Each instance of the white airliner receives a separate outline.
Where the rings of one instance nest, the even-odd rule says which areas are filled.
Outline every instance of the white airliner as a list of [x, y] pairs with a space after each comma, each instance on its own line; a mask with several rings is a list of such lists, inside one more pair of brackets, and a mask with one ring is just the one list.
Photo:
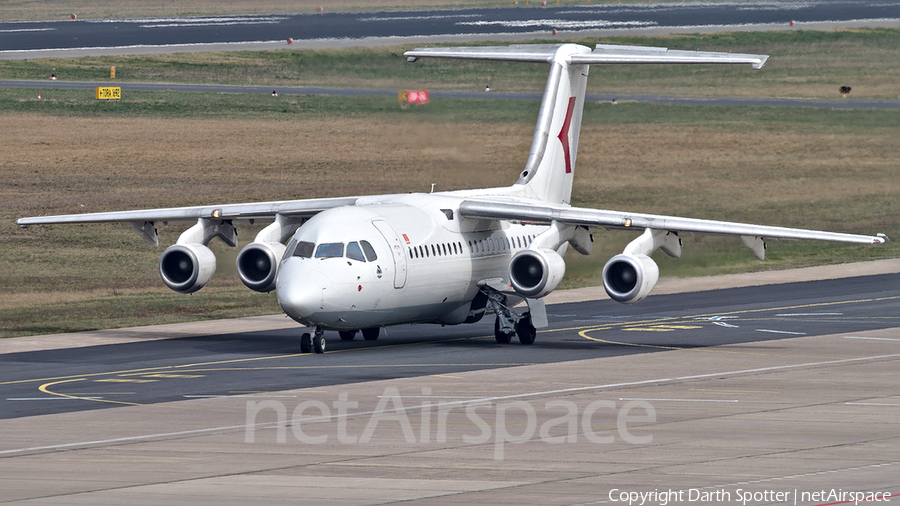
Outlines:
[[[237, 268], [244, 285], [261, 293], [276, 290], [281, 309], [300, 324], [316, 329], [300, 338], [302, 352], [325, 350], [324, 330], [338, 330], [342, 339], [351, 340], [360, 329], [365, 340], [376, 340], [381, 327], [409, 323], [463, 324], [479, 321], [488, 308], [496, 314], [495, 335], [498, 343], [508, 343], [515, 333], [522, 344], [533, 344], [537, 328], [548, 326], [543, 297], [554, 290], [566, 272], [563, 255], [569, 244], [582, 255], [591, 253], [592, 239], [588, 226], [644, 232], [605, 264], [601, 277], [609, 297], [626, 305], [644, 299], [656, 285], [660, 270], [650, 257], [658, 248], [673, 257], [680, 256], [682, 234], [737, 235], [756, 257], [763, 259], [768, 238], [808, 239], [869, 244], [885, 243], [885, 235], [868, 236], [574, 207], [569, 206], [589, 66], [612, 64], [748, 64], [761, 69], [768, 56], [758, 55], [668, 50], [664, 48], [599, 45], [594, 49], [576, 44], [414, 49], [404, 54], [410, 62], [426, 57], [544, 63], [551, 66], [528, 159], [516, 182], [507, 187], [433, 193], [381, 195], [204, 206], [23, 218], [16, 222], [23, 227], [40, 224], [126, 222], [149, 243], [159, 245], [156, 224], [195, 223], [163, 252], [158, 266], [163, 282], [172, 290], [186, 294], [200, 289], [209, 281], [216, 268], [216, 257], [206, 245], [216, 237], [233, 247], [237, 245], [234, 225], [256, 221], [272, 221], [237, 256]], [[528, 310], [520, 313], [512, 307], [525, 299]]]

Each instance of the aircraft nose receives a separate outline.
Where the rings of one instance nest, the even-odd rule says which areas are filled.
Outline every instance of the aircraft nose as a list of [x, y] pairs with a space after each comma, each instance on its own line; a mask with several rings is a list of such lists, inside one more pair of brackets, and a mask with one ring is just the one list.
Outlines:
[[307, 259], [290, 259], [280, 265], [276, 279], [276, 295], [279, 303], [285, 313], [294, 320], [306, 326], [316, 325], [321, 322], [313, 315], [322, 312], [326, 290], [333, 285], [331, 279], [322, 272], [318, 262], [304, 261]]
[[321, 308], [323, 301], [323, 289], [319, 284], [308, 279], [285, 283], [280, 284], [277, 290], [277, 299], [284, 312], [294, 320], [304, 324], [309, 324], [308, 318]]

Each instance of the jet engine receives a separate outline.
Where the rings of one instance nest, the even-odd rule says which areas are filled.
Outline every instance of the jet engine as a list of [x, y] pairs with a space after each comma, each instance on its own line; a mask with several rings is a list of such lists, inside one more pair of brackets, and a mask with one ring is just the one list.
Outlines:
[[213, 252], [203, 244], [176, 244], [166, 249], [161, 256], [159, 264], [160, 274], [165, 284], [171, 289], [180, 293], [192, 293], [200, 289], [208, 283], [216, 269], [216, 258]]
[[238, 255], [236, 261], [237, 271], [241, 280], [248, 288], [260, 292], [269, 292], [275, 289], [275, 280], [278, 267], [286, 248], [283, 244], [272, 242], [253, 242], [244, 247]]
[[609, 296], [615, 301], [626, 304], [632, 304], [645, 298], [655, 286], [659, 277], [659, 269], [657, 265], [649, 256], [641, 254], [634, 255], [626, 254], [620, 254], [611, 258], [605, 265], [602, 272], [602, 276], [604, 287]]
[[512, 285], [516, 292], [527, 298], [539, 298], [543, 297], [555, 289], [565, 274], [565, 263], [563, 259], [556, 251], [549, 249], [539, 249], [533, 250], [527, 249], [516, 253], [512, 258], [509, 269], [509, 277]]

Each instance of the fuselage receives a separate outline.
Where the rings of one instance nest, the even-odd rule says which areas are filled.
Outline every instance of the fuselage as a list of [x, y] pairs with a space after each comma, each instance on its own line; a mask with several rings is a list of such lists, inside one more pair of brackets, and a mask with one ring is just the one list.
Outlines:
[[397, 324], [422, 322], [456, 324], [477, 320], [479, 307], [472, 304], [484, 283], [509, 291], [513, 300], [508, 273], [510, 257], [530, 244], [547, 226], [518, 224], [497, 220], [476, 220], [460, 219], [458, 208], [466, 193], [407, 194], [362, 198], [353, 206], [333, 208], [317, 214], [296, 231], [288, 245], [278, 271], [276, 286], [278, 300], [285, 313], [303, 325], [339, 330], [351, 330]]

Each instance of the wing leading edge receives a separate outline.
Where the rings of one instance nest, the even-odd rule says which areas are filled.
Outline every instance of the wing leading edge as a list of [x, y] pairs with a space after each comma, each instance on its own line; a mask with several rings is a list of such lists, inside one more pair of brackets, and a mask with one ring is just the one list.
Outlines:
[[230, 204], [215, 206], [198, 206], [107, 212], [21, 218], [16, 221], [17, 225], [24, 228], [32, 225], [129, 222], [158, 222], [185, 223], [202, 219], [232, 220], [273, 219], [277, 215], [302, 218], [310, 216], [327, 209], [355, 204], [358, 197], [307, 199], [251, 203]]
[[864, 244], [882, 244], [888, 241], [884, 233], [872, 236], [730, 222], [669, 216], [574, 207], [561, 205], [525, 203], [521, 201], [501, 201], [468, 199], [460, 203], [459, 214], [467, 218], [494, 219], [551, 223], [555, 221], [559, 223], [578, 226], [592, 226], [621, 229], [649, 229], [680, 233], [753, 237], [777, 239], [800, 239], [830, 241]]

